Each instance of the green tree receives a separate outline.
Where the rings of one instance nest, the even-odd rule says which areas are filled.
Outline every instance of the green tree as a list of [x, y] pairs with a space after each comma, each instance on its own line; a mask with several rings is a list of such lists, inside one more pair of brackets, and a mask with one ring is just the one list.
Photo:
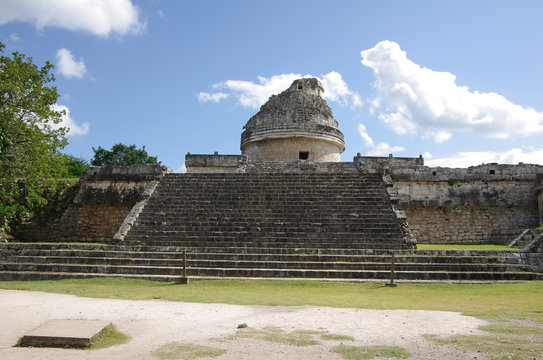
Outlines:
[[43, 179], [54, 177], [61, 171], [62, 164], [60, 150], [68, 143], [65, 136], [67, 129], [61, 126], [63, 112], [55, 110], [54, 106], [59, 96], [55, 87], [47, 85], [55, 80], [52, 70], [54, 66], [47, 61], [41, 68], [32, 63], [32, 58], [15, 51], [9, 56], [3, 56], [5, 45], [0, 42], [0, 101], [0, 229], [9, 227], [10, 224], [27, 216], [33, 206], [42, 204], [46, 201], [43, 196], [44, 190]]
[[127, 145], [119, 143], [112, 146], [111, 150], [107, 150], [99, 146], [98, 149], [92, 148], [95, 154], [93, 159], [91, 161], [91, 165], [96, 166], [116, 165], [129, 166], [141, 164], [161, 164], [157, 160], [157, 156], [149, 156], [143, 145], [142, 149], [137, 149], [135, 145]]
[[62, 155], [64, 163], [62, 164], [62, 168], [61, 173], [58, 175], [63, 178], [80, 178], [86, 171], [90, 164], [87, 160], [82, 158], [76, 157], [72, 155], [66, 154]]

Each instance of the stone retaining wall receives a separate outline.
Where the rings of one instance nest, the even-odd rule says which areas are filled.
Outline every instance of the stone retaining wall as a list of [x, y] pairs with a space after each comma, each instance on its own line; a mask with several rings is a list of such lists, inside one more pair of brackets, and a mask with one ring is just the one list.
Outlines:
[[[491, 234], [502, 229], [512, 229], [527, 228], [537, 226], [536, 210], [530, 207], [514, 206], [411, 206], [402, 205], [406, 213], [409, 225], [419, 243], [470, 244], [477, 244], [493, 242]], [[514, 236], [509, 241], [503, 240], [499, 242], [508, 243], [513, 240]]]
[[418, 167], [390, 167], [390, 172], [397, 190], [400, 204], [406, 212], [409, 224], [419, 243], [483, 243], [493, 241], [492, 234], [504, 230], [537, 227], [540, 223], [541, 205], [538, 205], [538, 187], [543, 177], [543, 166], [522, 164], [512, 165], [487, 164], [465, 169]]
[[[423, 158], [366, 157], [356, 156], [353, 162], [338, 162], [318, 163], [300, 160], [295, 162], [273, 161], [248, 161], [244, 155], [193, 155], [187, 154], [187, 168], [199, 172], [272, 173], [325, 173], [329, 175], [362, 172], [389, 174], [398, 203], [405, 211], [408, 223], [419, 243], [481, 243], [492, 242], [509, 243], [507, 236], [497, 237], [493, 234], [505, 234], [514, 229], [534, 228], [543, 224], [543, 166], [522, 164], [516, 165], [489, 164], [463, 169], [425, 167]], [[47, 228], [33, 230], [27, 233], [30, 238], [19, 239], [29, 241], [113, 242], [113, 236], [135, 205], [142, 201], [142, 195], [150, 183], [159, 181], [170, 170], [160, 165], [141, 165], [133, 167], [91, 167], [81, 181], [81, 187], [73, 203], [59, 220]]]
[[115, 234], [136, 203], [142, 199], [142, 195], [149, 183], [160, 180], [164, 174], [171, 172], [166, 166], [145, 164], [136, 166], [116, 166], [94, 167], [89, 168], [86, 174], [82, 179], [80, 190], [71, 206], [64, 214], [61, 220], [61, 232], [57, 241], [78, 242], [112, 242]]
[[63, 218], [63, 224], [59, 240], [67, 242], [93, 242], [108, 243], [112, 242], [113, 237], [133, 206], [131, 203], [84, 203], [73, 207], [67, 212]]
[[185, 165], [188, 173], [232, 173], [239, 172], [238, 170], [243, 164], [247, 162], [247, 157], [244, 155], [224, 155], [216, 153], [212, 155], [204, 154], [195, 154], [187, 153], [185, 157]]

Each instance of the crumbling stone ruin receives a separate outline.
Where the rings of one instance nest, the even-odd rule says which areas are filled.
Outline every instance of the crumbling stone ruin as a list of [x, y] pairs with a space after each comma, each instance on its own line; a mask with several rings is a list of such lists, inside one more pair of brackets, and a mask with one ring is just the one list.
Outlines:
[[249, 161], [283, 161], [290, 162], [300, 160], [308, 160], [314, 162], [340, 162], [340, 154], [345, 150], [343, 134], [338, 130], [338, 122], [333, 118], [332, 111], [320, 94], [325, 90], [316, 78], [296, 80], [287, 90], [278, 95], [273, 95], [247, 123], [241, 136], [241, 150], [247, 157]]
[[[0, 278], [35, 278], [68, 277], [105, 276], [109, 272], [124, 276], [134, 276], [165, 280], [171, 279], [179, 268], [179, 251], [190, 251], [193, 272], [202, 277], [244, 276], [259, 277], [378, 279], [388, 278], [388, 251], [395, 251], [399, 263], [397, 273], [399, 278], [417, 280], [486, 280], [539, 279], [542, 275], [525, 271], [543, 272], [542, 231], [535, 228], [543, 226], [543, 166], [527, 164], [511, 165], [488, 164], [462, 169], [426, 167], [422, 155], [416, 158], [355, 156], [351, 162], [339, 162], [340, 155], [344, 150], [344, 139], [331, 110], [321, 96], [324, 89], [317, 79], [299, 79], [279, 95], [273, 95], [247, 123], [241, 136], [241, 155], [187, 154], [185, 158], [187, 174], [175, 174], [162, 165], [142, 165], [135, 167], [94, 167], [82, 178], [79, 193], [60, 221], [56, 232], [25, 232], [24, 227], [14, 236], [19, 240], [110, 244], [98, 247], [107, 258], [120, 258], [112, 264], [93, 267], [89, 264], [74, 265], [69, 275], [57, 269], [69, 269], [66, 259], [46, 270], [20, 274], [18, 262], [30, 261], [29, 257], [13, 256], [0, 274]], [[416, 251], [417, 243], [468, 244], [499, 243], [524, 248], [524, 252], [490, 252], [474, 257], [471, 252]], [[69, 253], [85, 258], [89, 249], [97, 250], [95, 246], [72, 245]], [[22, 245], [6, 245], [0, 253], [20, 254], [30, 251]], [[50, 253], [56, 250], [40, 245]], [[157, 260], [157, 250], [163, 259]]]

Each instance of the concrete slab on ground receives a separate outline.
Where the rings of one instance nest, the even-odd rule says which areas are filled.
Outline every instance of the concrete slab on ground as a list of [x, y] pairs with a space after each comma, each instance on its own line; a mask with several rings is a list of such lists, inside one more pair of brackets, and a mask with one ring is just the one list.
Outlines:
[[112, 323], [112, 322], [96, 320], [67, 320], [58, 319], [51, 320], [28, 333], [23, 336], [22, 343], [27, 346], [86, 346], [90, 343], [90, 339]]

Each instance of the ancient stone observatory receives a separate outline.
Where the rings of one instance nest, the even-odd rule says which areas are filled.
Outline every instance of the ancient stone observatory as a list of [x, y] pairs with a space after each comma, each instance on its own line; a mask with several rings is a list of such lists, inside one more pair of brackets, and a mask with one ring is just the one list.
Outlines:
[[247, 123], [241, 136], [241, 151], [251, 161], [286, 161], [309, 160], [313, 162], [340, 162], [340, 154], [345, 150], [343, 134], [338, 130], [338, 123], [333, 117], [332, 111], [321, 95], [324, 90], [322, 85], [316, 78], [307, 78], [294, 81], [290, 87], [279, 95], [273, 95]]

